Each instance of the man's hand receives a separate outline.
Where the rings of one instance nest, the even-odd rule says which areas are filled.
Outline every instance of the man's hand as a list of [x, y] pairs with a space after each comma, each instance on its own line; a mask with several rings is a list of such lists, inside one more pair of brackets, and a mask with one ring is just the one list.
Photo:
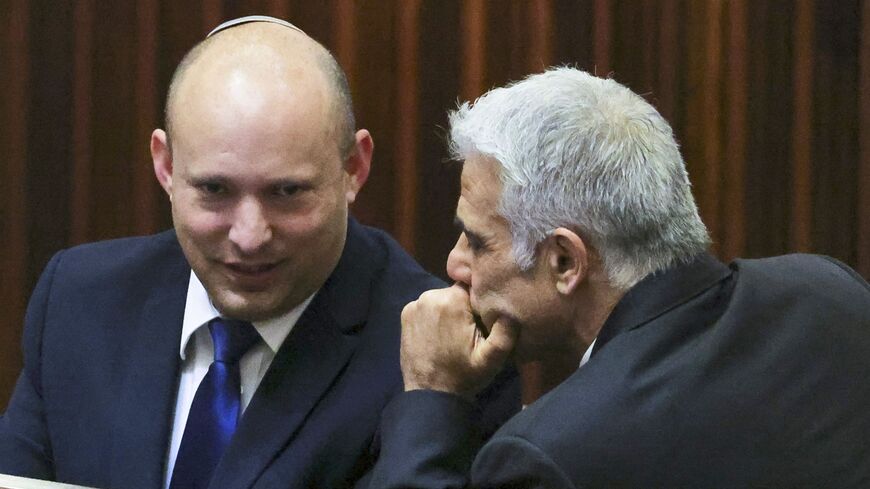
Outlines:
[[497, 319], [486, 338], [478, 327], [471, 309], [469, 294], [461, 285], [454, 285], [448, 288], [427, 291], [416, 301], [409, 303], [402, 311], [401, 366], [406, 391], [418, 389], [428, 389], [457, 394], [470, 399], [489, 383], [501, 369], [513, 350], [517, 335], [517, 328], [504, 319]]

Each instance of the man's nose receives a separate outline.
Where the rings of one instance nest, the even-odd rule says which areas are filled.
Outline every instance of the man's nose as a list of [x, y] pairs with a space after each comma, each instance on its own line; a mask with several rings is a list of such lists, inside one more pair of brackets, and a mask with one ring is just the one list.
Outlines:
[[447, 273], [450, 278], [455, 281], [470, 286], [471, 284], [471, 270], [468, 258], [468, 252], [467, 240], [463, 232], [459, 237], [456, 243], [448, 256], [447, 263]]
[[272, 239], [272, 229], [265, 211], [260, 203], [253, 199], [243, 199], [239, 204], [234, 213], [232, 226], [229, 233], [229, 240], [236, 245], [240, 252], [244, 254], [252, 254], [258, 251]]

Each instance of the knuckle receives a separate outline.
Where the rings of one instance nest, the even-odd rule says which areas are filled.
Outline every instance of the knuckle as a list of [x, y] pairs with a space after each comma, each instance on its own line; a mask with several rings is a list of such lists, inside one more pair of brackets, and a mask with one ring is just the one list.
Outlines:
[[428, 303], [433, 301], [437, 296], [439, 289], [432, 289], [434, 290], [429, 290], [422, 293], [419, 298], [418, 302]]
[[411, 318], [414, 314], [417, 308], [417, 304], [416, 301], [412, 301], [404, 306], [401, 312], [400, 318], [403, 323], [407, 320]]

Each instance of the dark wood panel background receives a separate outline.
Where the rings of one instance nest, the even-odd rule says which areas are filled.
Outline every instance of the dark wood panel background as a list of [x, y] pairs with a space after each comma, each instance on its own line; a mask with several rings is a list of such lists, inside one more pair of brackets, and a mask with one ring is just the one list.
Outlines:
[[809, 251], [834, 255], [870, 277], [870, 0], [503, 0], [336, 0], [317, 2], [298, 0], [154, 0], [102, 1], [0, 0], [0, 281], [0, 405], [4, 405], [20, 366], [19, 344], [25, 304], [41, 269], [56, 250], [76, 243], [157, 231], [170, 226], [167, 203], [152, 175], [147, 145], [150, 130], [160, 124], [167, 82], [182, 54], [221, 20], [256, 12], [288, 18], [331, 49], [348, 72], [360, 125], [373, 132], [377, 149], [372, 175], [353, 212], [364, 222], [390, 230], [427, 268], [443, 275], [443, 264], [456, 234], [451, 223], [458, 186], [458, 166], [444, 163], [445, 110], [489, 88], [555, 64], [569, 64], [618, 79], [651, 100], [672, 123], [682, 145], [702, 213], [715, 238], [714, 251], [723, 258]]

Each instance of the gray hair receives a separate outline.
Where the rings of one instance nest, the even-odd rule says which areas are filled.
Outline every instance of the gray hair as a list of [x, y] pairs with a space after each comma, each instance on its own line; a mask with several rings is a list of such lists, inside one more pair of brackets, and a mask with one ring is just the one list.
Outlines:
[[499, 212], [510, 223], [514, 257], [519, 267], [527, 271], [534, 263], [537, 246], [558, 226], [574, 230], [596, 250], [612, 286], [627, 290], [646, 275], [689, 260], [707, 248], [710, 238], [695, 205], [684, 163], [670, 126], [647, 101], [612, 79], [602, 79], [573, 68], [561, 67], [528, 77], [522, 81], [489, 91], [472, 104], [464, 103], [449, 115], [451, 156], [461, 161], [476, 153], [491, 157], [500, 163], [503, 188]]

